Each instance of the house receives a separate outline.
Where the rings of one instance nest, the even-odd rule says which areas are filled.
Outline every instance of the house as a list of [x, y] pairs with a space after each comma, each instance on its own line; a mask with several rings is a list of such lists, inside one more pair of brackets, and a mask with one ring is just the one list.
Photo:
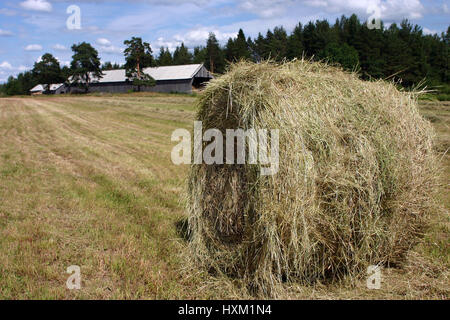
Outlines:
[[40, 95], [44, 93], [49, 94], [61, 94], [66, 93], [66, 88], [64, 84], [60, 83], [61, 84], [51, 84], [48, 91], [47, 92], [44, 88], [48, 85], [39, 84], [34, 87], [30, 90], [30, 94], [33, 95]]
[[[142, 71], [151, 76], [156, 82], [156, 86], [146, 87], [141, 87], [140, 91], [163, 92], [169, 93], [172, 92], [191, 93], [193, 88], [199, 88], [206, 82], [213, 78], [210, 72], [205, 68], [203, 64], [190, 64], [188, 65], [166, 66], [146, 68]], [[96, 92], [123, 93], [131, 91], [136, 91], [137, 89], [127, 77], [125, 69], [103, 71], [103, 76], [100, 78], [93, 78], [89, 86], [89, 92]], [[70, 92], [84, 92], [82, 88], [72, 85], [69, 89]]]

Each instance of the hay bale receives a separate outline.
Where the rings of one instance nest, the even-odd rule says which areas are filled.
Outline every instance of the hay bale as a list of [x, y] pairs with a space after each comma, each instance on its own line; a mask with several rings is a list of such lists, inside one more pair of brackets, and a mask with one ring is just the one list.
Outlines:
[[360, 80], [356, 74], [344, 72], [334, 67], [308, 61], [296, 61], [280, 64], [265, 62], [258, 64], [243, 62], [233, 65], [225, 75], [210, 82], [200, 98], [197, 119], [203, 122], [203, 129], [216, 128], [221, 130], [241, 128], [245, 130], [251, 128], [279, 129], [280, 162], [278, 174], [264, 176], [259, 173], [259, 165], [192, 165], [189, 180], [188, 196], [189, 224], [192, 234], [191, 246], [194, 257], [205, 266], [244, 280], [250, 287], [265, 295], [274, 295], [274, 288], [284, 281], [306, 283], [325, 279], [334, 280], [364, 274], [368, 265], [401, 262], [406, 252], [421, 235], [433, 207], [432, 196], [436, 188], [435, 157], [432, 150], [433, 131], [429, 123], [419, 115], [415, 95], [399, 91], [394, 84], [382, 81], [370, 82]]

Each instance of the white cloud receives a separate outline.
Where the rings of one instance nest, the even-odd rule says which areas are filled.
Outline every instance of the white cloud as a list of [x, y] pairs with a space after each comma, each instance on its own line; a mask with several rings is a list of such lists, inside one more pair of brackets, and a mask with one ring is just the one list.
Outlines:
[[111, 43], [108, 39], [104, 38], [98, 38], [96, 41], [97, 44], [103, 46], [110, 46], [111, 44]]
[[231, 37], [233, 38], [237, 36], [237, 32], [225, 32], [221, 31], [217, 28], [211, 27], [200, 27], [190, 30], [186, 34], [182, 35], [178, 34], [173, 37], [179, 45], [183, 41], [187, 46], [198, 45], [204, 45], [208, 37], [210, 32], [214, 33], [218, 41], [221, 42], [225, 41]]
[[[70, 65], [70, 61], [60, 59], [59, 57], [55, 56], [55, 58], [59, 63], [60, 65], [64, 66], [68, 66]], [[42, 61], [42, 55], [40, 55], [36, 60], [35, 62], [38, 63]]]
[[1, 70], [2, 69], [11, 70], [13, 69], [12, 65], [8, 62], [7, 61], [3, 61], [0, 65]]
[[241, 3], [239, 7], [245, 10], [256, 14], [263, 18], [270, 18], [281, 15], [286, 12], [287, 8], [292, 5], [293, 1], [285, 0], [249, 0]]
[[152, 44], [152, 49], [154, 53], [157, 50], [162, 47], [167, 48], [172, 52], [176, 49], [175, 48], [181, 44], [181, 42], [177, 41], [166, 41], [164, 37], [159, 37], [156, 42], [155, 48]]
[[27, 10], [37, 11], [50, 12], [52, 11], [52, 7], [51, 3], [45, 0], [27, 0], [25, 1], [20, 3], [21, 7]]
[[122, 54], [123, 52], [123, 48], [117, 47], [116, 46], [112, 45], [111, 41], [105, 38], [98, 38], [96, 41], [97, 46], [98, 44], [99, 52], [111, 54]]
[[[60, 59], [59, 57], [55, 57], [55, 58], [59, 63], [62, 66], [70, 66], [70, 61]], [[41, 56], [40, 59], [42, 58]]]
[[305, 11], [309, 9], [322, 10], [326, 13], [339, 14], [348, 14], [355, 13], [359, 16], [368, 16], [372, 14], [374, 8], [378, 9], [382, 19], [400, 19], [404, 18], [417, 19], [422, 17], [425, 10], [420, 0], [297, 0], [246, 0], [239, 5], [239, 8], [248, 12], [255, 14], [264, 19], [278, 17], [285, 15], [293, 10], [301, 8]]
[[123, 52], [123, 48], [117, 47], [112, 45], [110, 46], [101, 46], [99, 47], [99, 51], [103, 53], [118, 54], [122, 54]]
[[69, 49], [63, 45], [59, 44], [55, 44], [52, 48], [55, 50], [60, 51], [66, 51]]
[[[23, 65], [21, 65], [18, 67], [16, 67], [12, 65], [7, 61], [2, 61], [4, 62], [0, 63], [0, 77], [5, 79], [6, 82], [6, 76], [17, 76], [18, 73], [31, 69]], [[1, 79], [0, 81], [1, 83]]]
[[40, 45], [38, 44], [29, 44], [31, 45], [27, 45], [25, 48], [26, 51], [40, 51], [44, 48]]
[[0, 29], [0, 36], [12, 36], [13, 34], [11, 31], [7, 30]]
[[435, 30], [432, 30], [425, 27], [423, 29], [423, 33], [427, 35], [431, 35], [439, 33]]

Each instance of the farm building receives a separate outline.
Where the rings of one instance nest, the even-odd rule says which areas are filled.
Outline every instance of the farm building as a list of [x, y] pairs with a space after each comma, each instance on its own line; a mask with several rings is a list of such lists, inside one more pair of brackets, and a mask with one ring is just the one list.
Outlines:
[[[210, 72], [205, 68], [203, 64], [191, 64], [187, 65], [167, 66], [145, 68], [142, 70], [156, 80], [156, 85], [151, 87], [141, 87], [141, 91], [162, 92], [168, 93], [172, 92], [191, 93], [193, 88], [199, 88], [206, 82], [213, 78]], [[127, 77], [125, 69], [119, 69], [117, 70], [103, 71], [103, 75], [101, 79], [94, 78], [89, 87], [89, 92], [99, 92], [122, 93], [132, 91], [137, 89]], [[70, 92], [81, 92], [84, 90], [72, 85], [69, 89]]]
[[44, 93], [49, 94], [61, 94], [66, 92], [66, 88], [64, 84], [60, 83], [61, 84], [51, 84], [49, 90], [47, 91], [44, 89], [46, 85], [40, 84], [37, 85], [30, 90], [30, 94], [33, 95], [39, 95]]

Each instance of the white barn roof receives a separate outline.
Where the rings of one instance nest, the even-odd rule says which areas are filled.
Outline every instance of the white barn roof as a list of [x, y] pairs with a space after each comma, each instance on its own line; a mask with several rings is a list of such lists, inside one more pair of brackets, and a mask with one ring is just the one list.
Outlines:
[[119, 69], [117, 70], [113, 70], [103, 71], [103, 75], [101, 79], [98, 79], [92, 81], [94, 82], [101, 82], [99, 83], [108, 82], [122, 82], [126, 80], [126, 74], [125, 69]]
[[144, 71], [146, 73], [156, 80], [169, 80], [188, 79], [193, 78], [198, 71], [200, 70], [203, 65], [201, 64], [191, 64], [187, 65], [165, 66], [150, 68], [145, 68]]
[[[144, 72], [150, 75], [153, 79], [158, 80], [178, 80], [191, 79], [200, 71], [204, 64], [190, 64], [188, 65], [165, 66], [157, 67], [151, 67], [143, 69]], [[101, 83], [118, 82], [124, 82], [127, 78], [125, 69], [120, 69], [114, 70], [103, 71], [103, 76], [99, 79], [95, 79], [91, 82]]]
[[[30, 92], [37, 92], [44, 91], [44, 86], [46, 86], [47, 85], [39, 84], [37, 85], [31, 89], [30, 88]], [[59, 84], [52, 84], [50, 85], [50, 89], [51, 91], [56, 90], [62, 86], [63, 84], [61, 83]]]

